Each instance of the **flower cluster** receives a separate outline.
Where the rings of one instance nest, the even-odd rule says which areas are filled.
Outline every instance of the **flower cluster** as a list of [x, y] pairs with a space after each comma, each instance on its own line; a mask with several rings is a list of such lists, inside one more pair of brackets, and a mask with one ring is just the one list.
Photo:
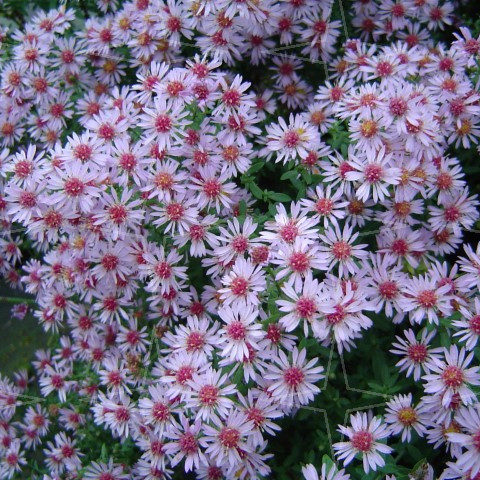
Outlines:
[[[56, 341], [52, 348], [35, 352], [34, 377], [22, 369], [12, 380], [0, 376], [0, 479], [42, 474], [44, 480], [83, 478], [90, 480], [167, 480], [179, 472], [192, 472], [200, 480], [267, 478], [271, 472], [268, 442], [281, 428], [281, 419], [314, 402], [320, 406], [329, 375], [326, 359], [309, 351], [310, 339], [322, 351], [353, 352], [380, 320], [391, 334], [390, 357], [400, 373], [415, 380], [411, 389], [389, 397], [384, 411], [353, 414], [333, 445], [336, 459], [346, 467], [356, 458], [366, 473], [380, 469], [396, 450], [386, 442], [397, 437], [406, 443], [416, 438], [449, 456], [442, 478], [474, 479], [480, 472], [480, 404], [477, 397], [480, 373], [475, 352], [480, 331], [480, 250], [465, 245], [465, 254], [452, 263], [446, 256], [455, 252], [479, 217], [476, 196], [471, 194], [455, 149], [472, 149], [480, 136], [480, 95], [471, 75], [480, 59], [480, 42], [464, 27], [450, 45], [435, 41], [434, 33], [452, 24], [453, 3], [430, 0], [361, 0], [352, 3], [352, 26], [360, 30], [359, 38], [341, 38], [341, 21], [332, 19], [332, 0], [139, 0], [123, 3], [98, 0], [99, 14], [75, 25], [79, 11], [63, 7], [35, 15], [13, 39], [0, 71], [0, 272], [9, 284], [34, 296], [33, 316]], [[94, 451], [84, 442], [93, 431], [130, 448], [130, 463]], [[328, 62], [331, 74], [320, 85], [309, 80], [306, 61]], [[264, 79], [253, 85], [235, 70], [240, 61], [265, 68]], [[322, 480], [349, 480], [347, 471], [325, 463], [319, 469]], [[283, 193], [260, 187], [256, 175], [261, 171], [288, 186]], [[22, 399], [35, 392], [43, 397], [22, 409]], [[12, 314], [20, 321], [28, 314], [28, 306], [20, 305]], [[311, 464], [303, 469], [306, 480], [320, 478]], [[277, 53], [290, 46], [295, 54]]]

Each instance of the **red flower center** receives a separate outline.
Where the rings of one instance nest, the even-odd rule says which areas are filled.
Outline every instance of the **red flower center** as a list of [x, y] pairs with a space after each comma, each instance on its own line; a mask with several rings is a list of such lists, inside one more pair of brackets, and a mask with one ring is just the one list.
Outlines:
[[157, 132], [162, 133], [164, 133], [169, 132], [172, 126], [172, 122], [169, 116], [165, 114], [160, 114], [156, 117], [155, 122], [155, 128]]
[[434, 291], [430, 290], [423, 290], [418, 294], [416, 298], [418, 303], [424, 308], [432, 308], [436, 305], [437, 301], [437, 297]]
[[169, 278], [172, 274], [172, 269], [170, 265], [165, 261], [159, 261], [155, 267], [155, 274], [159, 277], [163, 279], [165, 279]]
[[300, 273], [304, 273], [308, 269], [310, 265], [310, 261], [308, 255], [302, 252], [295, 252], [291, 254], [289, 261], [290, 268], [294, 271]]
[[291, 367], [284, 371], [284, 380], [287, 385], [292, 389], [297, 389], [304, 380], [305, 379], [305, 375], [301, 369], [301, 368], [294, 366]]
[[316, 304], [314, 300], [310, 298], [306, 297], [302, 297], [298, 299], [296, 305], [296, 309], [298, 314], [301, 318], [310, 319], [316, 312]]
[[373, 436], [369, 431], [363, 430], [354, 433], [351, 439], [352, 446], [357, 450], [363, 452], [367, 452], [371, 450], [373, 443]]
[[238, 445], [240, 438], [240, 434], [237, 429], [228, 427], [224, 427], [220, 432], [219, 439], [222, 445], [227, 448], [234, 448]]
[[204, 405], [208, 406], [212, 406], [216, 404], [218, 397], [219, 390], [216, 386], [212, 385], [206, 385], [202, 386], [198, 393], [200, 402]]
[[442, 379], [445, 385], [450, 388], [458, 388], [463, 384], [464, 378], [462, 370], [459, 367], [452, 365], [447, 366], [442, 374]]
[[228, 325], [227, 330], [229, 337], [236, 341], [245, 339], [246, 334], [246, 329], [244, 325], [243, 325], [241, 321], [233, 321]]

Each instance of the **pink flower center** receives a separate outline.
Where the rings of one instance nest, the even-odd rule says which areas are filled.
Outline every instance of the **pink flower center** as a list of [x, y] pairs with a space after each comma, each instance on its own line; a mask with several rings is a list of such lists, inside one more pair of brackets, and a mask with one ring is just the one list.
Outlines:
[[344, 261], [348, 259], [350, 257], [352, 249], [350, 245], [347, 242], [343, 241], [337, 241], [339, 242], [335, 242], [332, 246], [332, 253], [337, 260]]
[[408, 106], [407, 108], [407, 103], [404, 99], [400, 98], [395, 98], [391, 100], [390, 99], [389, 108], [391, 113], [396, 116], [402, 116], [406, 113]]
[[403, 256], [406, 255], [409, 250], [408, 243], [403, 239], [397, 239], [393, 241], [391, 248], [392, 252], [399, 256]]
[[438, 65], [440, 71], [449, 71], [453, 69], [454, 63], [452, 59], [447, 57], [441, 59]]
[[187, 340], [187, 351], [191, 352], [201, 350], [205, 343], [203, 334], [199, 332], [191, 332], [188, 337]]
[[166, 279], [171, 277], [172, 273], [172, 269], [170, 265], [165, 261], [159, 261], [155, 267], [155, 274], [162, 279]]
[[371, 450], [373, 443], [373, 436], [369, 431], [363, 430], [354, 433], [351, 439], [352, 446], [357, 450], [361, 452], [367, 452]]
[[119, 262], [119, 258], [115, 255], [111, 254], [107, 254], [102, 258], [101, 263], [103, 267], [106, 271], [110, 271], [115, 270]]
[[458, 116], [465, 112], [465, 105], [462, 99], [461, 98], [457, 98], [450, 101], [450, 110], [453, 116]]
[[430, 290], [423, 290], [418, 294], [416, 298], [418, 303], [424, 308], [432, 308], [436, 305], [437, 301], [437, 297], [434, 291]]
[[188, 455], [190, 454], [194, 454], [198, 449], [198, 444], [196, 439], [194, 435], [190, 432], [187, 432], [179, 438], [179, 446], [182, 452], [183, 452]]
[[180, 203], [174, 202], [172, 202], [166, 206], [166, 213], [169, 218], [173, 221], [177, 221], [183, 217], [185, 209], [184, 208]]
[[190, 365], [186, 365], [181, 367], [180, 367], [176, 375], [176, 379], [179, 384], [184, 384], [189, 380], [192, 378], [193, 373], [193, 369]]
[[480, 335], [480, 315], [476, 315], [472, 317], [469, 322], [469, 327], [472, 332], [477, 335]]
[[240, 434], [237, 429], [228, 427], [224, 427], [220, 432], [219, 439], [222, 445], [227, 448], [234, 448], [238, 445], [240, 438]]
[[169, 116], [165, 114], [160, 114], [156, 117], [155, 122], [155, 128], [157, 132], [162, 133], [164, 133], [169, 132], [172, 126], [172, 122]]
[[189, 234], [192, 240], [197, 241], [198, 241], [202, 240], [205, 236], [205, 230], [203, 226], [201, 225], [192, 225], [189, 230]]
[[263, 423], [265, 419], [265, 418], [260, 409], [253, 407], [252, 407], [246, 411], [248, 420], [253, 421], [254, 425], [256, 428], [260, 427]]
[[232, 339], [236, 341], [242, 340], [245, 338], [246, 334], [246, 329], [244, 325], [243, 325], [241, 321], [233, 321], [228, 325], [227, 330], [228, 336]]
[[281, 338], [281, 333], [280, 329], [277, 324], [272, 323], [268, 325], [267, 329], [266, 338], [271, 342], [274, 344], [278, 344], [280, 342]]
[[204, 405], [208, 406], [212, 406], [217, 403], [218, 395], [219, 391], [217, 387], [213, 385], [206, 385], [202, 386], [198, 393], [200, 402]]
[[118, 407], [115, 411], [115, 419], [119, 422], [125, 423], [125, 422], [129, 421], [130, 417], [130, 413], [126, 407]]
[[332, 211], [334, 204], [332, 200], [327, 198], [321, 198], [323, 199], [318, 199], [315, 204], [315, 208], [316, 212], [320, 215], [328, 215]]
[[203, 190], [207, 197], [211, 198], [210, 199], [218, 197], [221, 191], [221, 183], [216, 179], [212, 179], [205, 181], [205, 182], [203, 186]]
[[379, 291], [382, 297], [386, 299], [390, 300], [396, 297], [398, 291], [398, 287], [394, 281], [388, 281], [381, 283], [379, 286]]
[[375, 183], [379, 181], [382, 177], [382, 168], [380, 165], [374, 164], [370, 164], [365, 167], [364, 174], [365, 179], [370, 183]]
[[64, 385], [64, 381], [63, 377], [57, 374], [53, 374], [51, 378], [51, 384], [56, 390], [61, 389]]
[[99, 137], [104, 139], [108, 141], [113, 139], [115, 135], [115, 130], [113, 126], [109, 124], [105, 123], [98, 128], [98, 132], [97, 132]]
[[26, 160], [21, 160], [16, 163], [15, 168], [15, 174], [20, 178], [26, 178], [33, 170], [33, 163]]
[[306, 297], [302, 297], [298, 299], [296, 304], [296, 308], [298, 315], [302, 318], [309, 319], [315, 314], [316, 310], [316, 304], [314, 300], [310, 298]]
[[25, 192], [21, 192], [19, 200], [20, 205], [23, 207], [27, 208], [31, 208], [35, 206], [37, 202], [36, 201], [36, 197], [35, 193], [23, 191]]
[[450, 388], [456, 388], [460, 387], [463, 383], [464, 379], [462, 370], [459, 367], [452, 365], [447, 366], [442, 374], [442, 379], [445, 385]]
[[380, 61], [377, 65], [376, 69], [379, 76], [384, 77], [391, 75], [393, 71], [393, 67], [391, 63], [387, 61]]
[[74, 154], [75, 158], [83, 162], [91, 158], [92, 152], [93, 150], [89, 145], [85, 144], [80, 144], [75, 147], [73, 151], [73, 156]]
[[305, 375], [300, 367], [293, 366], [284, 371], [284, 380], [288, 387], [292, 389], [297, 389], [301, 385], [305, 378]]
[[308, 269], [310, 265], [310, 261], [306, 253], [300, 252], [295, 252], [290, 255], [289, 264], [291, 268], [294, 272], [303, 273]]
[[298, 133], [296, 131], [291, 130], [287, 132], [286, 132], [284, 136], [284, 143], [286, 147], [290, 148], [294, 148], [298, 145], [300, 141], [300, 137]]
[[444, 216], [447, 221], [450, 222], [455, 222], [459, 219], [460, 215], [460, 213], [459, 209], [455, 206], [451, 206], [444, 209]]
[[109, 215], [111, 220], [118, 225], [126, 221], [128, 211], [124, 205], [112, 205], [109, 209]]
[[224, 103], [229, 106], [238, 106], [240, 102], [241, 95], [240, 94], [237, 90], [228, 90], [226, 91], [225, 91], [222, 98], [223, 102]]
[[246, 294], [248, 290], [249, 284], [248, 280], [247, 280], [243, 277], [238, 276], [240, 277], [236, 277], [231, 281], [230, 288], [231, 292], [235, 295], [238, 296], [242, 296]]
[[336, 325], [343, 321], [346, 315], [346, 313], [344, 309], [341, 305], [336, 305], [334, 308], [335, 312], [326, 315], [326, 318], [328, 322], [332, 325]]
[[74, 197], [81, 195], [84, 191], [85, 187], [85, 184], [79, 179], [74, 177], [67, 179], [64, 185], [64, 189], [65, 193], [69, 196]]
[[280, 232], [279, 232], [281, 237], [285, 242], [289, 243], [293, 243], [298, 234], [298, 229], [296, 225], [295, 225], [293, 221], [290, 221], [289, 223], [281, 227]]
[[163, 422], [167, 420], [169, 418], [170, 414], [169, 408], [163, 403], [161, 402], [157, 402], [153, 404], [152, 409], [152, 417], [158, 422]]
[[242, 253], [245, 252], [248, 246], [248, 241], [246, 237], [242, 235], [239, 235], [232, 240], [231, 245], [234, 251], [238, 253]]

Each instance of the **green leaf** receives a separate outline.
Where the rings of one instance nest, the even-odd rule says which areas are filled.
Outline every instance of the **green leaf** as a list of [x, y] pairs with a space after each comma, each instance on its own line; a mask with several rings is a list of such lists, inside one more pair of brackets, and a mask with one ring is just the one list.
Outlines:
[[294, 170], [291, 170], [286, 172], [281, 176], [280, 180], [287, 180], [296, 179], [298, 176], [298, 172]]
[[248, 174], [250, 174], [255, 173], [259, 171], [264, 167], [265, 163], [261, 161], [262, 162], [258, 162], [252, 165], [251, 166], [248, 170]]
[[254, 181], [249, 184], [249, 188], [252, 194], [258, 199], [263, 199], [263, 192]]
[[280, 193], [268, 191], [267, 193], [267, 197], [270, 199], [275, 200], [273, 201], [286, 202], [291, 201], [291, 199], [289, 195], [282, 193]]

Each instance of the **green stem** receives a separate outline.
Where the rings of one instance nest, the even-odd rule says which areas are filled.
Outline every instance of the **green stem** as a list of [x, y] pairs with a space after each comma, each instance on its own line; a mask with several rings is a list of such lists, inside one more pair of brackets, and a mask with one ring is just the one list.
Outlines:
[[36, 301], [34, 299], [18, 297], [8, 297], [0, 296], [0, 302], [13, 303], [17, 304], [20, 303], [26, 303], [32, 305], [36, 305]]

